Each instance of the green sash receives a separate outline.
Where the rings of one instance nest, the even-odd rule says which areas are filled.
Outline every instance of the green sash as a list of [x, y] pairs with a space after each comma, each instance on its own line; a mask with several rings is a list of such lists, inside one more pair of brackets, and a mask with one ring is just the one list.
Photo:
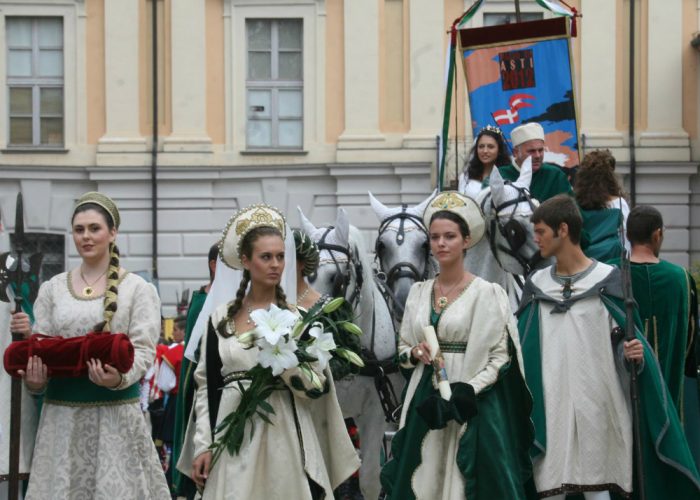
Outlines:
[[49, 379], [45, 397], [45, 403], [64, 406], [100, 406], [126, 404], [139, 401], [140, 389], [138, 382], [125, 389], [119, 390], [112, 390], [95, 384], [85, 377], [71, 378]]

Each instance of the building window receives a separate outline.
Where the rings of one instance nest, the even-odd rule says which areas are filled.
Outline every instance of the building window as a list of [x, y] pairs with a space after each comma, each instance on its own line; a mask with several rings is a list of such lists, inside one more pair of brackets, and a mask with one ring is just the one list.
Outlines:
[[[26, 242], [23, 250], [25, 258], [38, 253], [44, 254], [39, 273], [39, 282], [42, 283], [65, 270], [65, 235], [42, 233], [25, 233]], [[15, 250], [15, 241], [14, 234], [10, 234], [10, 241], [12, 249]]]
[[63, 20], [59, 17], [6, 17], [7, 74], [7, 87], [9, 107], [9, 147], [64, 147], [63, 44]]
[[302, 149], [303, 145], [303, 25], [301, 19], [247, 19], [246, 24], [247, 54], [247, 79], [246, 84], [247, 120], [246, 141], [248, 149]]

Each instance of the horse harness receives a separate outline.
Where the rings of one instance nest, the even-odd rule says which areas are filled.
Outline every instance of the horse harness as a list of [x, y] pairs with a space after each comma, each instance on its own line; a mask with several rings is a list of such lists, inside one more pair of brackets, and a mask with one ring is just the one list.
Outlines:
[[[332, 297], [345, 297], [353, 272], [354, 271], [356, 279], [356, 286], [350, 298], [345, 299], [352, 305], [354, 310], [359, 303], [360, 295], [363, 282], [363, 270], [361, 260], [353, 260], [353, 253], [350, 246], [346, 247], [325, 242], [326, 238], [335, 227], [329, 226], [325, 231], [321, 238], [317, 243], [318, 250], [328, 250], [336, 270], [333, 282]], [[342, 254], [348, 259], [344, 271], [341, 267], [333, 252], [337, 252]]]
[[[519, 203], [527, 202], [533, 210], [536, 208], [532, 201], [530, 193], [527, 188], [517, 186], [510, 181], [506, 181], [506, 185], [510, 185], [518, 191], [519, 195], [515, 198], [496, 206], [493, 200], [493, 196], [486, 196], [481, 203], [481, 212], [486, 213], [485, 207], [488, 199], [495, 214], [489, 221], [489, 242], [491, 250], [499, 265], [504, 268], [498, 256], [498, 250], [502, 251], [515, 259], [522, 267], [526, 277], [542, 258], [539, 252], [535, 253], [529, 260], [520, 255], [519, 251], [527, 240], [527, 234], [525, 229], [514, 217]], [[499, 215], [501, 211], [512, 206], [509, 218], [505, 223], [501, 222]], [[496, 230], [508, 241], [508, 246], [504, 246], [496, 241]], [[522, 289], [523, 285], [521, 278], [517, 275], [512, 274], [518, 286]]]
[[[399, 404], [391, 381], [388, 375], [398, 372], [398, 365], [393, 358], [378, 360], [374, 352], [376, 324], [376, 314], [373, 308], [372, 321], [372, 328], [370, 349], [362, 349], [361, 355], [365, 365], [358, 373], [362, 376], [373, 376], [375, 387], [387, 422], [396, 422], [396, 415]], [[325, 242], [326, 238], [334, 226], [329, 226], [317, 243], [318, 250], [328, 250], [336, 270], [333, 286], [333, 297], [345, 297], [353, 269], [356, 277], [356, 285], [351, 297], [347, 299], [354, 310], [359, 303], [363, 279], [363, 268], [360, 260], [354, 260], [352, 249], [349, 245], [345, 247]], [[347, 259], [347, 264], [344, 271], [334, 255], [334, 251], [345, 255]]]
[[[388, 217], [382, 221], [378, 230], [378, 234], [375, 244], [375, 257], [379, 262], [380, 270], [375, 272], [375, 279], [390, 310], [395, 310], [399, 313], [399, 317], [403, 316], [405, 306], [401, 305], [393, 292], [393, 286], [399, 278], [411, 278], [415, 281], [424, 281], [429, 277], [430, 255], [427, 246], [429, 235], [421, 218], [407, 211], [407, 204], [402, 204], [401, 211]], [[415, 225], [426, 237], [426, 243], [423, 273], [420, 273], [416, 266], [411, 262], [401, 261], [395, 264], [386, 272], [381, 268], [382, 262], [382, 254], [385, 247], [381, 242], [381, 237], [388, 229], [391, 223], [398, 219], [399, 225], [396, 235], [396, 245], [401, 246], [405, 241], [405, 234], [407, 230], [405, 226], [406, 221], [412, 221]]]

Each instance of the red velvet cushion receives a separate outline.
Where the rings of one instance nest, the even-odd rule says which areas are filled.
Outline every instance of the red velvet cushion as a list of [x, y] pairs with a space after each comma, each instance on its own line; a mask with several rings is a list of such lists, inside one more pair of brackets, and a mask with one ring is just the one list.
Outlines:
[[102, 364], [109, 364], [122, 373], [128, 372], [134, 362], [134, 348], [128, 336], [122, 333], [99, 332], [95, 333], [91, 332], [84, 336], [67, 338], [35, 334], [26, 340], [12, 342], [4, 352], [4, 368], [11, 376], [18, 376], [17, 371], [26, 369], [29, 358], [33, 355], [39, 356], [48, 368], [48, 376], [53, 377], [79, 377], [87, 374], [87, 361], [92, 358], [101, 360]]

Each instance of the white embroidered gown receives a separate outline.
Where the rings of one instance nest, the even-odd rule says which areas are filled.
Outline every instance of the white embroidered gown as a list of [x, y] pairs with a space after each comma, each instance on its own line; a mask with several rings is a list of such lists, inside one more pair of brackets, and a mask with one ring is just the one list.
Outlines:
[[[27, 496], [28, 500], [90, 499], [95, 500], [136, 499], [171, 499], [157, 454], [138, 401], [129, 403], [97, 406], [67, 406], [45, 403], [40, 418]], [[160, 302], [154, 287], [135, 274], [126, 273], [118, 285], [118, 307], [112, 322], [111, 331], [128, 334], [134, 346], [135, 359], [120, 388], [125, 388], [139, 381], [154, 360], [156, 343], [160, 333]], [[103, 319], [103, 296], [86, 299], [77, 296], [71, 288], [67, 273], [61, 273], [42, 285], [34, 307], [36, 322], [33, 329], [36, 333], [69, 337], [84, 335]]]
[[[267, 401], [274, 409], [274, 415], [270, 415], [272, 426], [258, 419], [252, 437], [248, 423], [239, 454], [231, 456], [225, 450], [210, 472], [204, 489], [203, 500], [291, 499], [298, 500], [312, 500], [309, 478], [324, 490], [326, 499], [333, 499], [333, 490], [359, 468], [360, 461], [348, 435], [336, 396], [334, 385], [330, 383], [329, 392], [316, 399], [309, 399], [301, 391], [283, 389], [273, 392]], [[195, 372], [197, 387], [195, 406], [197, 418], [194, 439], [194, 458], [206, 451], [212, 442], [207, 395], [206, 347], [208, 334], [201, 338], [200, 359]], [[222, 362], [222, 375], [246, 371], [257, 364], [256, 349], [245, 349], [235, 335], [227, 338], [218, 337], [219, 354]], [[223, 389], [217, 418], [217, 424], [237, 407], [240, 401], [240, 393], [235, 387], [237, 382], [231, 382]], [[214, 312], [212, 322], [216, 325], [226, 313], [228, 305], [224, 304]], [[240, 380], [244, 386], [250, 385], [248, 380]], [[325, 370], [325, 376], [330, 377], [330, 370]]]

